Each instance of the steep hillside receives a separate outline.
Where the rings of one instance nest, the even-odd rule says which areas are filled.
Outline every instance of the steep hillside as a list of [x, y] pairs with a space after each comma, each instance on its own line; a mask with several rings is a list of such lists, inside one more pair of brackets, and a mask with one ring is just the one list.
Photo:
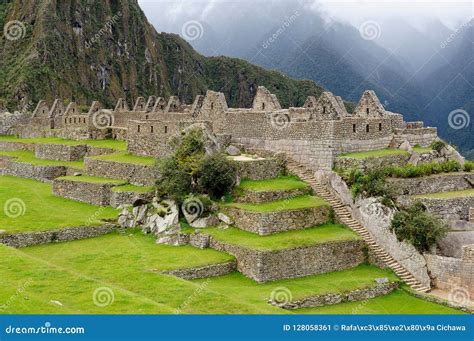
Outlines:
[[12, 0], [0, 5], [0, 19], [7, 25], [16, 25], [17, 30], [0, 37], [0, 106], [11, 108], [30, 106], [43, 97], [50, 101], [56, 97], [68, 98], [85, 103], [97, 98], [110, 107], [118, 97], [125, 97], [130, 101], [138, 96], [157, 95], [166, 96], [177, 94], [182, 100], [191, 101], [195, 95], [204, 93], [208, 89], [223, 91], [231, 106], [249, 106], [258, 85], [264, 85], [277, 94], [284, 106], [302, 104], [306, 95], [318, 95], [323, 90], [312, 82], [291, 80], [278, 72], [270, 72], [241, 60], [222, 57], [206, 58], [194, 51], [192, 47], [178, 36], [173, 34], [158, 33], [148, 22], [136, 0], [110, 0], [102, 1], [80, 0], [42, 0], [34, 1]]

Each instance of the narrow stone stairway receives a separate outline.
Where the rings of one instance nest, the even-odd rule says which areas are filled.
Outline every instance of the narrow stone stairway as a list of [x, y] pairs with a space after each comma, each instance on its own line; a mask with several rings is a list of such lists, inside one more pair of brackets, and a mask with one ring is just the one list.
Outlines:
[[296, 175], [306, 182], [309, 183], [317, 195], [323, 198], [329, 202], [334, 210], [335, 214], [339, 218], [340, 222], [348, 226], [363, 238], [372, 252], [391, 269], [408, 285], [413, 289], [419, 292], [425, 293], [431, 290], [431, 288], [423, 285], [405, 268], [399, 263], [387, 252], [379, 245], [376, 242], [372, 236], [366, 228], [356, 220], [352, 216], [351, 212], [346, 207], [339, 198], [334, 195], [327, 189], [317, 182], [311, 170], [302, 165], [288, 159], [287, 167], [290, 172]]

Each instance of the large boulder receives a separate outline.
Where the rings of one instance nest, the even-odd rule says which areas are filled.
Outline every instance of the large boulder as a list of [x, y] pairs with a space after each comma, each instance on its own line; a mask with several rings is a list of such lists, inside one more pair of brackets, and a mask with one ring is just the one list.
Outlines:
[[202, 132], [204, 139], [204, 148], [207, 155], [212, 155], [222, 151], [223, 147], [219, 141], [218, 137], [214, 134], [212, 128], [209, 124], [205, 123], [196, 123], [189, 126], [182, 130], [182, 134], [177, 138], [181, 139], [185, 136], [192, 131], [199, 130]]
[[447, 160], [452, 160], [458, 162], [463, 168], [465, 161], [465, 159], [456, 149], [449, 145], [445, 145], [440, 151], [441, 156], [442, 156]]

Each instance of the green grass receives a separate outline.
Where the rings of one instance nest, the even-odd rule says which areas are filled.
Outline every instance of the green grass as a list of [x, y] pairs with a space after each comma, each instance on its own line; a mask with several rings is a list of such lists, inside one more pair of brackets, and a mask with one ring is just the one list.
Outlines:
[[8, 176], [0, 176], [0, 205], [3, 209], [9, 200], [15, 200], [23, 209], [24, 214], [17, 217], [13, 216], [10, 217], [5, 214], [0, 214], [0, 229], [9, 232], [26, 232], [41, 231], [74, 226], [84, 226], [89, 225], [94, 226], [103, 224], [102, 219], [116, 219], [118, 212], [112, 208], [99, 207], [54, 196], [52, 193], [52, 185], [32, 180]]
[[279, 200], [270, 202], [253, 204], [251, 203], [228, 203], [223, 205], [223, 207], [230, 207], [237, 208], [250, 211], [263, 213], [302, 209], [318, 207], [325, 206], [330, 206], [324, 199], [318, 197], [307, 195], [296, 197], [295, 198]]
[[147, 157], [139, 156], [134, 155], [123, 152], [117, 153], [94, 156], [92, 158], [105, 161], [111, 161], [125, 163], [135, 164], [145, 166], [152, 166], [156, 164], [156, 159], [151, 157]]
[[[281, 280], [264, 283], [258, 283], [245, 277], [239, 273], [234, 273], [213, 279], [209, 284], [209, 289], [224, 293], [225, 291], [234, 293], [240, 296], [244, 300], [258, 304], [259, 301], [268, 300], [273, 289], [280, 287], [288, 289], [291, 293], [294, 300], [316, 295], [331, 293], [340, 293], [362, 288], [370, 287], [376, 285], [375, 278], [387, 278], [392, 281], [397, 281], [398, 279], [393, 273], [370, 265], [363, 264], [353, 268], [345, 270], [323, 274], [307, 276], [298, 278]], [[207, 279], [200, 279], [192, 282], [203, 283]]]
[[364, 152], [347, 153], [345, 154], [338, 155], [338, 157], [347, 158], [363, 159], [370, 158], [382, 157], [386, 156], [399, 155], [408, 155], [410, 154], [406, 151], [398, 149], [391, 149], [387, 148], [387, 149], [376, 150]]
[[[155, 244], [154, 238], [132, 230], [123, 234], [114, 233], [100, 237], [64, 243], [50, 244], [17, 250], [0, 245], [0, 277], [2, 281], [0, 288], [0, 303], [7, 302], [0, 313], [28, 313], [71, 314], [90, 313], [113, 314], [172, 314], [176, 312], [202, 314], [292, 314], [300, 311], [286, 311], [266, 303], [276, 289], [287, 288], [295, 299], [331, 292], [339, 292], [371, 286], [375, 278], [384, 277], [395, 280], [395, 276], [390, 272], [366, 265], [338, 272], [259, 284], [238, 273], [234, 273], [220, 277], [189, 281], [162, 274], [159, 271], [221, 263], [231, 260], [231, 256], [209, 249], [202, 250], [188, 246], [177, 247]], [[401, 310], [407, 300], [414, 303], [410, 307], [418, 310], [423, 305], [425, 313], [456, 313], [457, 311], [411, 297], [406, 294], [390, 303]], [[104, 287], [113, 291], [114, 302], [104, 307], [97, 307], [92, 300], [94, 291]], [[340, 312], [352, 313], [353, 307], [342, 304], [337, 306]], [[374, 313], [385, 312], [384, 308], [374, 304]], [[61, 301], [62, 306], [51, 304], [51, 300]], [[370, 306], [373, 300], [357, 303]], [[411, 313], [410, 309], [404, 309], [404, 313]]]
[[282, 176], [274, 179], [262, 180], [249, 180], [245, 179], [241, 181], [240, 185], [238, 186], [240, 189], [253, 191], [258, 192], [283, 191], [301, 189], [309, 188], [309, 185], [302, 181], [296, 176]]
[[473, 197], [474, 195], [474, 189], [467, 189], [465, 190], [453, 191], [447, 192], [443, 192], [427, 194], [422, 194], [414, 196], [416, 198], [423, 198], [444, 199], [460, 198], [465, 197]]
[[462, 311], [453, 309], [434, 303], [417, 298], [413, 296], [400, 288], [390, 294], [361, 302], [353, 302], [328, 306], [313, 308], [305, 308], [296, 310], [295, 313], [306, 314], [463, 314]]
[[414, 146], [413, 149], [414, 152], [421, 153], [428, 153], [432, 151], [433, 149], [430, 147], [424, 147], [418, 146]]
[[0, 151], [0, 155], [9, 156], [15, 158], [14, 162], [15, 161], [23, 163], [28, 163], [33, 165], [42, 166], [65, 166], [74, 168], [79, 169], [83, 169], [84, 165], [82, 160], [80, 161], [63, 161], [47, 160], [39, 159], [35, 157], [35, 153], [30, 151]]
[[92, 183], [99, 184], [106, 184], [121, 185], [125, 185], [128, 181], [117, 179], [104, 178], [100, 177], [90, 176], [80, 175], [82, 176], [67, 176], [56, 178], [59, 180], [64, 180], [82, 182]]
[[144, 193], [151, 192], [155, 189], [154, 188], [153, 186], [139, 186], [128, 184], [124, 185], [118, 186], [112, 188], [113, 191], [118, 192], [129, 192]]
[[360, 239], [355, 233], [343, 225], [329, 224], [319, 226], [302, 230], [289, 231], [267, 236], [261, 236], [235, 228], [222, 229], [214, 228], [209, 228], [202, 232], [211, 235], [216, 239], [229, 244], [236, 245], [251, 249], [263, 251], [278, 250], [334, 241], [338, 241], [355, 240]]
[[74, 145], [78, 145], [85, 144], [96, 147], [103, 148], [109, 148], [124, 151], [126, 150], [126, 142], [124, 141], [114, 140], [110, 139], [106, 140], [90, 140], [92, 139], [84, 140], [71, 140], [54, 137], [32, 138], [19, 138], [15, 136], [0, 136], [0, 141], [14, 142], [34, 144], [53, 144]]

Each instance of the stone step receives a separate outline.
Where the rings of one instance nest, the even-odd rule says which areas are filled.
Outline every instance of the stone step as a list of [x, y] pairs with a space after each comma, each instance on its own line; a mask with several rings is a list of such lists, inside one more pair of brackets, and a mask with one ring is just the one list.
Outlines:
[[311, 185], [317, 195], [323, 198], [330, 203], [336, 215], [342, 223], [348, 226], [362, 237], [368, 246], [380, 259], [383, 262], [389, 267], [406, 283], [413, 289], [420, 292], [426, 292], [431, 289], [424, 286], [408, 271], [402, 266], [387, 252], [375, 241], [369, 232], [365, 227], [352, 217], [352, 213], [348, 210], [344, 204], [329, 191], [324, 187], [318, 183], [314, 177], [314, 173], [302, 165], [291, 160], [286, 163], [289, 170]]

